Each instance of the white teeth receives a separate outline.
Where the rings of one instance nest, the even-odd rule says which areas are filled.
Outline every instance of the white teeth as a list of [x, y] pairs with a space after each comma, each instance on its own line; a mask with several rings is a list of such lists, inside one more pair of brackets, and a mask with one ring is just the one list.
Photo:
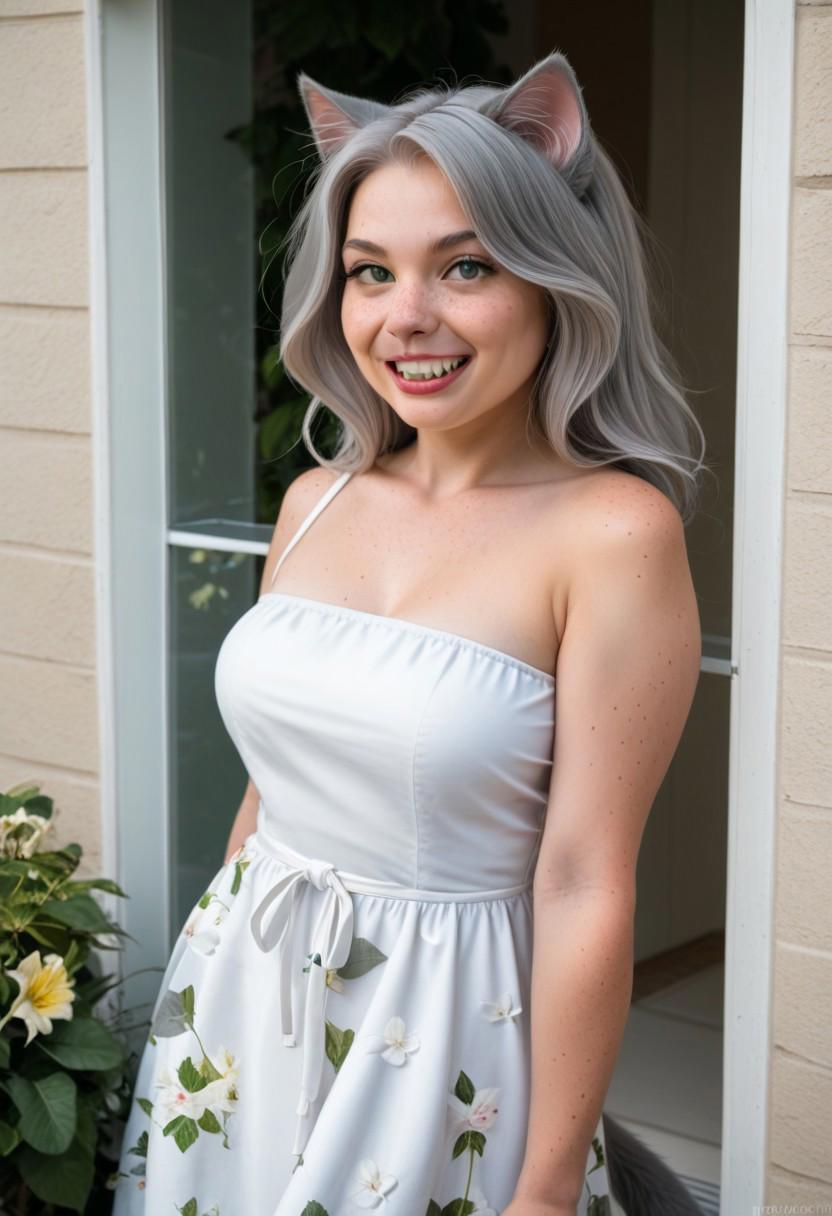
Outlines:
[[439, 377], [452, 371], [464, 361], [465, 356], [455, 359], [432, 361], [395, 361], [394, 365], [399, 373], [407, 380], [421, 380]]

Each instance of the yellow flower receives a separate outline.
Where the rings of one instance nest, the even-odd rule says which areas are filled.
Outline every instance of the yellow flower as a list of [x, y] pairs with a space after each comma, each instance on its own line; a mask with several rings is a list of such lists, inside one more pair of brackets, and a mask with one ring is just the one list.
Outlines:
[[22, 960], [18, 969], [10, 969], [5, 972], [17, 981], [20, 990], [7, 1014], [0, 1022], [0, 1027], [12, 1017], [18, 1017], [26, 1022], [28, 1032], [25, 1047], [37, 1033], [51, 1033], [53, 1019], [71, 1019], [73, 1015], [72, 1006], [75, 996], [72, 986], [74, 982], [69, 977], [61, 957], [54, 953], [47, 954], [42, 964], [39, 950], [35, 950]]

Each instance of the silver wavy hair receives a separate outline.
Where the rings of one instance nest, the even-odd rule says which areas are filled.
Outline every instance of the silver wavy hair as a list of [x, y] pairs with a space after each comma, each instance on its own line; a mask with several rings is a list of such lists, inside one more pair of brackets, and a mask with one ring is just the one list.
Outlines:
[[[404, 446], [417, 434], [363, 378], [344, 338], [340, 319], [342, 272], [340, 255], [353, 190], [368, 173], [392, 161], [414, 164], [426, 156], [446, 175], [482, 244], [499, 265], [545, 289], [550, 305], [551, 331], [530, 398], [528, 421], [564, 461], [583, 466], [613, 464], [645, 479], [665, 492], [688, 524], [696, 508], [705, 447], [703, 430], [684, 397], [674, 361], [654, 330], [644, 240], [650, 232], [630, 202], [615, 167], [592, 133], [580, 86], [565, 56], [553, 51], [509, 87], [480, 84], [415, 88], [393, 106], [327, 89], [301, 71], [297, 82], [320, 160], [310, 177], [310, 188], [286, 238], [280, 355], [289, 378], [313, 396], [301, 428], [304, 442], [319, 464], [335, 469], [364, 471], [384, 452]], [[336, 452], [328, 460], [316, 450], [310, 429], [321, 405], [328, 407], [342, 423]]]

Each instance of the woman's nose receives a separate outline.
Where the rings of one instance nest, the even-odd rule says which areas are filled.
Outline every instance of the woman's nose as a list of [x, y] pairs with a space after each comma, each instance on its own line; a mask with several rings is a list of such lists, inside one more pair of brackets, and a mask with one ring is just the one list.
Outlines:
[[402, 329], [410, 329], [417, 327], [424, 330], [432, 328], [436, 321], [436, 300], [429, 286], [412, 281], [407, 283], [395, 284], [393, 291], [387, 295], [387, 327], [392, 332]]

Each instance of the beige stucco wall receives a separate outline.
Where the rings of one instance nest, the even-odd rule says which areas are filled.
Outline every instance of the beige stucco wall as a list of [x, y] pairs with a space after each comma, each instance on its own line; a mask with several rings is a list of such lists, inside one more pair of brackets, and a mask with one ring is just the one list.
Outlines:
[[781, 679], [775, 959], [769, 1160], [767, 1204], [832, 1204], [832, 901], [828, 882], [832, 867], [832, 620], [832, 244], [832, 4], [802, 3], [797, 5], [795, 127], [792, 204], [789, 366]]
[[87, 158], [83, 5], [73, 0], [0, 0], [0, 690], [0, 789], [33, 779], [56, 801], [55, 843], [77, 840], [84, 848], [84, 872], [99, 870], [101, 842], [96, 677], [88, 287]]

